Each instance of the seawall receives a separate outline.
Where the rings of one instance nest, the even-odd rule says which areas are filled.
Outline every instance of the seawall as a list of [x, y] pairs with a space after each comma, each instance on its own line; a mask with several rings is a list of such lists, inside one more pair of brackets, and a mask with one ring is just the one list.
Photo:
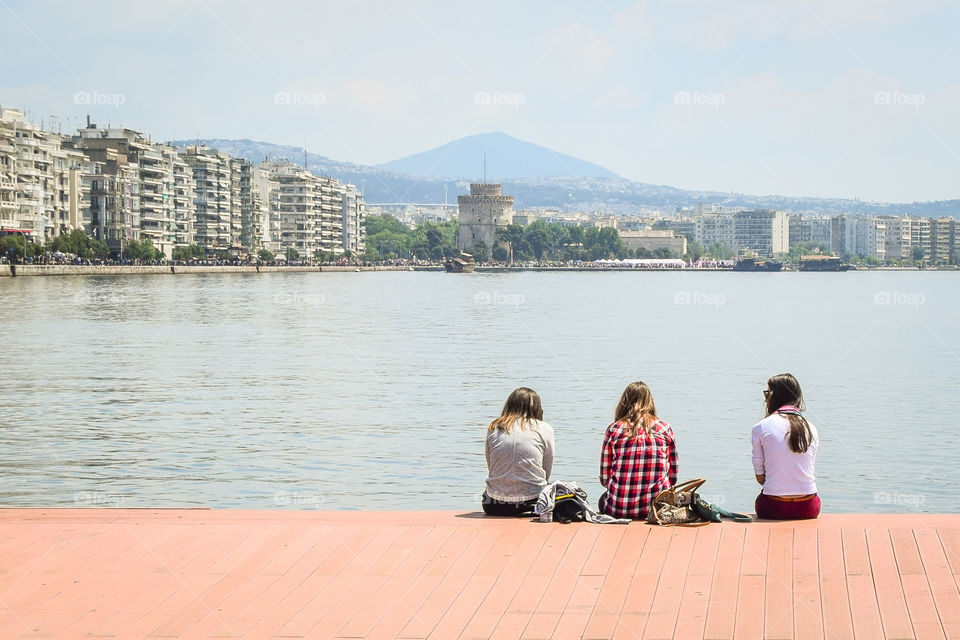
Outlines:
[[[409, 271], [411, 267], [389, 266], [268, 266], [204, 265], [153, 265], [145, 266], [123, 265], [93, 266], [81, 265], [15, 265], [17, 277], [23, 276], [130, 275], [168, 275], [224, 273], [279, 273], [314, 272], [399, 271]], [[12, 276], [11, 265], [0, 265], [0, 277], [8, 277]], [[442, 270], [442, 267], [416, 267], [415, 270]]]

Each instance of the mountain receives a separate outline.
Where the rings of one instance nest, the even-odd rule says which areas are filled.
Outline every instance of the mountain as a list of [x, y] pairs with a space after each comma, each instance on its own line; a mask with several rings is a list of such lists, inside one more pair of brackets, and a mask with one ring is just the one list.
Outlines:
[[[772, 208], [794, 212], [830, 215], [841, 213], [863, 213], [877, 215], [899, 215], [908, 214], [926, 217], [952, 216], [960, 218], [960, 200], [905, 203], [877, 203], [838, 198], [815, 198], [689, 190], [628, 180], [611, 174], [605, 177], [576, 176], [526, 177], [505, 178], [494, 160], [488, 155], [488, 178], [502, 183], [504, 193], [514, 196], [516, 210], [541, 207], [569, 211], [601, 211], [612, 214], [634, 213], [641, 207], [655, 207], [669, 213], [679, 206], [691, 206], [700, 202], [709, 202], [731, 207]], [[455, 203], [457, 195], [469, 193], [469, 183], [482, 176], [482, 151], [477, 172], [458, 179], [413, 174], [382, 168], [393, 163], [377, 166], [361, 165], [339, 161], [314, 153], [306, 153], [306, 165], [312, 172], [357, 185], [362, 191], [368, 204], [397, 203]], [[182, 148], [198, 142], [232, 155], [258, 163], [268, 157], [272, 160], [286, 159], [303, 165], [305, 158], [304, 148], [248, 140], [202, 139], [173, 141], [175, 146]], [[580, 166], [596, 167], [588, 162], [577, 160]], [[465, 138], [450, 144], [469, 140]]]
[[429, 150], [375, 166], [379, 169], [392, 172], [437, 178], [478, 180], [483, 174], [485, 157], [488, 177], [495, 181], [525, 178], [548, 178], [558, 176], [584, 178], [620, 178], [616, 174], [598, 165], [531, 143], [523, 141], [501, 132], [493, 132], [464, 137]]

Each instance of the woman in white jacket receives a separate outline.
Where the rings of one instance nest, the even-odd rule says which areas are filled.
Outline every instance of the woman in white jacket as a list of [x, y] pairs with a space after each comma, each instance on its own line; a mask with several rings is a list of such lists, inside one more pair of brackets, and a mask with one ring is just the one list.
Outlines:
[[821, 505], [817, 492], [814, 470], [819, 438], [817, 428], [802, 415], [805, 408], [800, 385], [793, 375], [787, 373], [771, 377], [764, 392], [767, 416], [754, 426], [752, 432], [753, 465], [757, 481], [763, 486], [755, 504], [757, 516], [762, 519], [785, 520], [817, 518]]
[[549, 481], [554, 457], [554, 433], [552, 427], [542, 420], [543, 414], [540, 398], [532, 389], [521, 387], [512, 392], [505, 403], [501, 415], [488, 425], [485, 448], [488, 473], [482, 502], [483, 510], [488, 515], [501, 516], [531, 516], [539, 494]]

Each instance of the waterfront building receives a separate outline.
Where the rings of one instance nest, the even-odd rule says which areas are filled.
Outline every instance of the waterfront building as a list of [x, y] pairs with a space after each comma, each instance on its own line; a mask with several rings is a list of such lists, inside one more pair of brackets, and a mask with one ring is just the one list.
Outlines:
[[671, 230], [677, 235], [692, 239], [696, 238], [696, 223], [695, 219], [681, 218], [679, 219], [662, 219], [653, 223], [652, 228], [656, 230]]
[[332, 178], [316, 176], [301, 166], [287, 161], [262, 163], [253, 173], [253, 181], [261, 223], [258, 234], [265, 248], [276, 254], [281, 254], [291, 247], [302, 257], [312, 258], [320, 251], [329, 254], [343, 254], [346, 250], [356, 255], [365, 252], [365, 230], [366, 208], [362, 194], [354, 185], [342, 183]]
[[952, 264], [956, 263], [956, 219], [948, 217], [931, 219], [931, 261], [937, 264]]
[[885, 228], [885, 259], [891, 261], [912, 260], [912, 251], [910, 229], [910, 225], [908, 221], [905, 225], [902, 218], [898, 216], [882, 216], [878, 219], [883, 221]]
[[639, 231], [619, 231], [619, 235], [626, 249], [634, 251], [638, 249], [644, 249], [651, 252], [660, 249], [667, 249], [677, 255], [683, 255], [687, 253], [687, 240], [685, 236], [677, 234], [673, 229], [651, 229]]
[[839, 254], [845, 254], [850, 253], [847, 231], [848, 225], [848, 218], [845, 214], [840, 216], [835, 216], [831, 218], [831, 242], [830, 246], [832, 251]]
[[80, 224], [84, 199], [82, 180], [83, 156], [70, 147], [59, 134], [46, 131], [25, 119], [22, 112], [16, 109], [0, 108], [0, 204], [0, 221], [0, 227], [20, 230], [37, 242], [42, 243]]
[[[904, 224], [909, 224], [911, 248], [919, 255], [918, 247], [922, 249], [923, 253], [922, 257], [923, 261], [932, 259], [931, 220], [926, 218], [910, 217], [908, 216], [903, 218]], [[915, 258], [912, 254], [910, 258]]]
[[164, 157], [169, 166], [169, 171], [173, 180], [171, 192], [174, 243], [174, 247], [183, 247], [196, 244], [195, 227], [196, 208], [195, 203], [195, 182], [192, 169], [183, 159], [180, 155], [169, 147], [165, 147]]
[[321, 211], [319, 249], [328, 253], [342, 254], [344, 250], [343, 243], [343, 198], [346, 192], [345, 185], [329, 177], [320, 177], [317, 184], [319, 189], [321, 201]]
[[[194, 224], [196, 244], [202, 247], [210, 254], [239, 249], [240, 221], [234, 224], [234, 197], [235, 193], [232, 164], [232, 158], [226, 154], [202, 145], [195, 145], [186, 148], [180, 155], [182, 159], [191, 169], [195, 184], [194, 199], [195, 215]], [[237, 242], [233, 241], [236, 232]]]
[[458, 195], [459, 227], [458, 249], [470, 252], [475, 246], [483, 245], [490, 249], [498, 242], [497, 230], [505, 228], [513, 223], [513, 196], [503, 195], [500, 184], [479, 183], [470, 185], [470, 195]]
[[260, 169], [269, 172], [277, 182], [277, 202], [279, 222], [279, 242], [276, 253], [283, 253], [293, 248], [301, 257], [310, 258], [323, 247], [323, 233], [324, 207], [322, 179], [300, 166], [290, 162], [261, 163]]
[[0, 117], [0, 229], [12, 229], [16, 228], [18, 218], [16, 214], [19, 208], [16, 191], [16, 173], [15, 169], [16, 157], [16, 149], [13, 143], [13, 126], [5, 119]]
[[789, 244], [810, 243], [830, 247], [832, 240], [832, 226], [830, 218], [810, 217], [797, 214], [789, 216]]
[[778, 254], [789, 252], [789, 231], [787, 214], [783, 211], [768, 210], [741, 211], [733, 214], [734, 222], [734, 250], [739, 252], [751, 251], [763, 256], [770, 256]]
[[[87, 196], [83, 213], [83, 228], [90, 236], [104, 241], [111, 252], [121, 255], [126, 242], [140, 239], [139, 212], [139, 172], [136, 166], [128, 163], [126, 155], [112, 147], [81, 148], [87, 160], [82, 173], [82, 180]], [[78, 138], [75, 143], [82, 146], [83, 140]]]
[[106, 240], [111, 251], [119, 253], [128, 240], [149, 240], [166, 258], [170, 258], [178, 236], [177, 207], [175, 166], [179, 155], [173, 147], [153, 143], [137, 131], [129, 129], [100, 129], [90, 124], [80, 131], [74, 143], [89, 161], [83, 178], [92, 191], [83, 226], [92, 234]]
[[886, 226], [884, 220], [874, 217], [856, 218], [855, 227], [854, 254], [864, 257], [872, 257], [883, 261], [886, 256]]
[[234, 209], [231, 218], [231, 243], [234, 250], [249, 257], [255, 256], [262, 249], [263, 227], [262, 203], [263, 197], [254, 178], [255, 168], [251, 162], [245, 159], [231, 158], [231, 191]]
[[696, 242], [705, 247], [717, 244], [728, 247], [732, 250], [735, 245], [735, 226], [733, 214], [705, 213], [696, 218], [694, 229], [694, 237]]
[[363, 194], [352, 184], [344, 184], [341, 194], [342, 227], [342, 247], [345, 252], [350, 252], [352, 256], [365, 253], [366, 226], [365, 228], [366, 210]]
[[257, 214], [259, 218], [260, 237], [259, 242], [261, 248], [276, 254], [281, 253], [281, 225], [279, 199], [280, 195], [278, 179], [273, 172], [269, 163], [265, 163], [253, 168], [252, 177], [253, 184], [259, 194], [259, 210]]

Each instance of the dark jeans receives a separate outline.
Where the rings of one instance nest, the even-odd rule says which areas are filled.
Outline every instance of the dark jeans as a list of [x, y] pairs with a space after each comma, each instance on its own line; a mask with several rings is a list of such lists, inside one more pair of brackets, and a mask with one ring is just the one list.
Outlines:
[[522, 502], [509, 502], [492, 499], [485, 492], [482, 497], [482, 507], [485, 514], [492, 516], [519, 517], [530, 516], [534, 515], [533, 509], [536, 504], [537, 500], [533, 499]]
[[816, 518], [819, 514], [822, 503], [816, 494], [808, 500], [798, 501], [794, 500], [786, 501], [778, 500], [762, 493], [755, 500], [755, 508], [758, 518], [770, 520], [788, 520], [811, 519]]

